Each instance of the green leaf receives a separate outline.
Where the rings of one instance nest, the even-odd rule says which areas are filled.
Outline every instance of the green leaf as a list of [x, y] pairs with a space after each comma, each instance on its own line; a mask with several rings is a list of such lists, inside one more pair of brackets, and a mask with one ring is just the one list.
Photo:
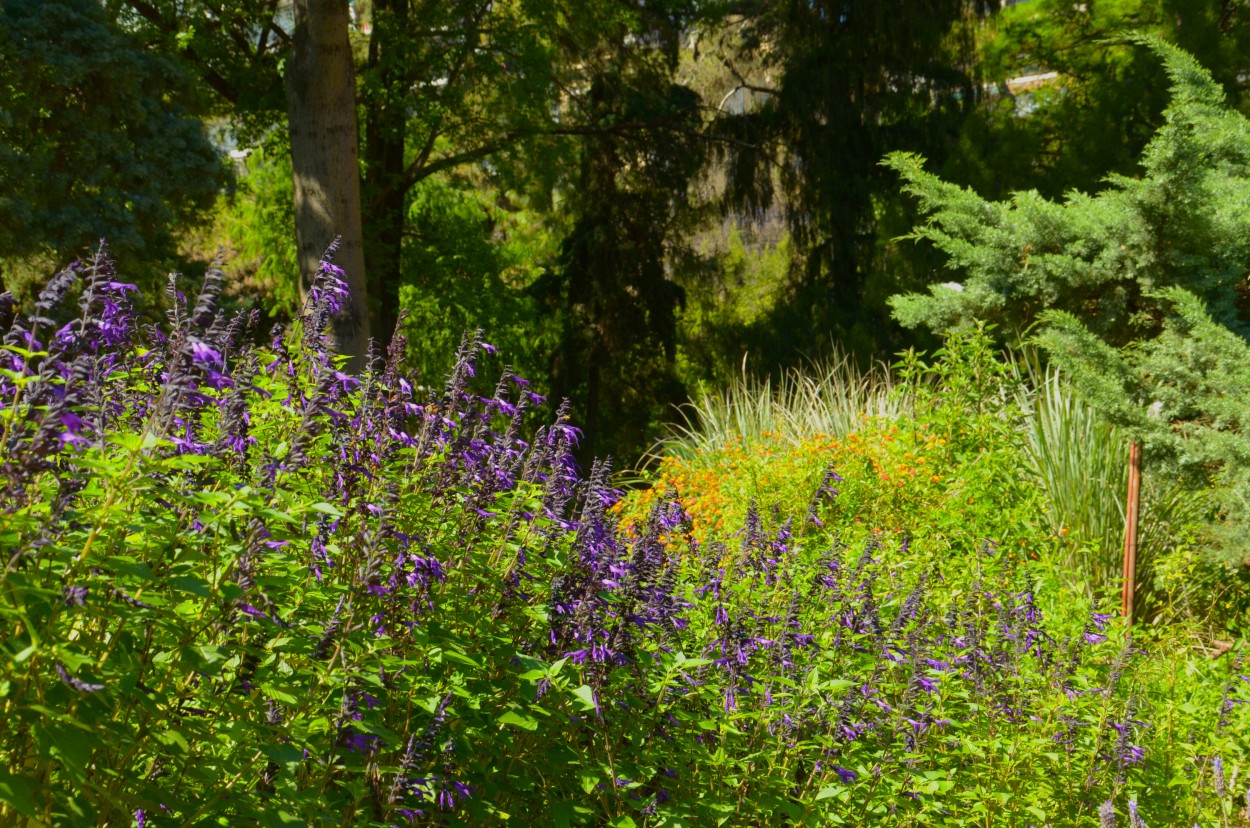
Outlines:
[[261, 686], [264, 694], [276, 701], [290, 705], [298, 705], [300, 701], [299, 697], [287, 691], [272, 683], [267, 683]]
[[20, 814], [34, 820], [40, 817], [34, 798], [35, 785], [32, 781], [24, 777], [15, 775], [4, 769], [0, 768], [0, 803], [4, 803], [9, 805]]
[[[113, 557], [106, 560], [106, 565], [114, 569], [117, 574], [133, 576], [142, 580], [154, 580], [155, 576], [148, 564], [125, 557]], [[132, 535], [127, 538], [128, 543], [137, 543], [143, 539], [143, 535]]]
[[298, 523], [297, 519], [289, 514], [273, 508], [266, 507], [258, 510], [260, 514], [271, 520], [291, 524]]
[[173, 577], [169, 579], [169, 585], [174, 589], [208, 599], [211, 593], [210, 585], [204, 580], [198, 577], [189, 575], [182, 575]]
[[529, 671], [537, 671], [545, 675], [548, 669], [548, 665], [540, 659], [527, 655], [518, 653], [515, 656], [517, 663]]
[[200, 663], [200, 670], [209, 675], [214, 675], [221, 670], [225, 663], [230, 659], [230, 655], [219, 646], [211, 645], [202, 645], [192, 648]]
[[472, 658], [462, 653], [452, 650], [445, 650], [443, 653], [444, 658], [451, 662], [478, 669], [481, 669], [481, 664]]
[[574, 697], [574, 703], [582, 710], [588, 711], [598, 709], [596, 700], [592, 689], [587, 685], [581, 685], [571, 691]]
[[289, 774], [294, 775], [298, 773], [304, 761], [302, 750], [289, 743], [267, 745], [261, 748], [262, 752], [275, 763], [283, 767]]
[[629, 815], [622, 815], [611, 820], [606, 824], [611, 828], [636, 828], [636, 823]]
[[92, 754], [91, 741], [89, 736], [71, 727], [60, 724], [54, 724], [42, 729], [43, 741], [47, 755], [59, 761], [74, 779], [80, 783], [86, 779], [86, 770]]
[[515, 711], [508, 711], [496, 720], [502, 724], [510, 724], [527, 731], [533, 731], [537, 730], [538, 724], [538, 720], [532, 717], [521, 714]]

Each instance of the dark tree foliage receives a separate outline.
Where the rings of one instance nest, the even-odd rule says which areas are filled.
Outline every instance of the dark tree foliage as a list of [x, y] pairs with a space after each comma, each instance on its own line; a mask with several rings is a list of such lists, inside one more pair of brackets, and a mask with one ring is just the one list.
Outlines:
[[[696, 94], [670, 81], [674, 57], [660, 49], [648, 55], [621, 49], [601, 66], [580, 106], [584, 120], [598, 129], [584, 140], [572, 208], [576, 218], [554, 273], [535, 287], [561, 319], [560, 345], [552, 360], [553, 392], [571, 398], [574, 416], [590, 436], [581, 447], [584, 459], [612, 451], [633, 459], [655, 439], [657, 417], [685, 399], [685, 389], [677, 377], [677, 316], [685, 295], [670, 270], [675, 251], [682, 247], [691, 212], [688, 202], [688, 185], [702, 167], [706, 148], [700, 136], [701, 115]], [[670, 19], [658, 21], [654, 42], [675, 44], [677, 28]], [[645, 125], [617, 130], [613, 124]]]
[[1237, 108], [1246, 105], [1245, 56], [1250, 48], [1250, 15], [1245, 4], [1207, 0], [1131, 0], [1113, 3], [1074, 3], [1063, 0], [1032, 0], [1002, 10], [978, 57], [990, 93], [966, 125], [959, 150], [942, 168], [943, 175], [995, 199], [1014, 191], [1035, 189], [1048, 198], [1058, 198], [1075, 188], [1089, 193], [1102, 187], [1107, 174], [1135, 174], [1138, 159], [1162, 122], [1168, 100], [1168, 82], [1157, 61], [1125, 40], [1125, 32], [1147, 32], [1162, 36], [1194, 55], [1211, 73]]
[[986, 10], [960, 0], [861, 2], [768, 0], [752, 12], [741, 56], [757, 59], [778, 78], [774, 86], [754, 88], [768, 97], [762, 106], [723, 125], [738, 142], [730, 144], [731, 203], [738, 209], [754, 210], [782, 197], [799, 254], [791, 300], [779, 307], [767, 324], [777, 354], [827, 345], [832, 335], [860, 352], [893, 351], [898, 343], [881, 302], [870, 300], [874, 279], [879, 280], [879, 229], [893, 183], [877, 164], [889, 150], [924, 147], [941, 157], [978, 90], [963, 62], [971, 49], [968, 25]]
[[190, 80], [167, 58], [145, 48], [143, 43], [114, 23], [97, 0], [6, 0], [0, 7], [0, 174], [0, 262], [11, 268], [20, 260], [72, 258], [105, 235], [119, 254], [150, 262], [172, 253], [172, 228], [192, 221], [212, 203], [226, 175], [200, 121], [193, 117]]
[[290, 5], [288, 1], [279, 15], [279, 0], [106, 0], [106, 5], [124, 25], [169, 56], [179, 58], [211, 92], [215, 110], [231, 116], [246, 143], [279, 124], [286, 107], [282, 68], [292, 46]]
[[[575, 78], [588, 28], [598, 38], [594, 25], [605, 6], [585, 2], [457, 0], [372, 0], [367, 17], [370, 27], [366, 53], [357, 73], [363, 106], [363, 190], [367, 260], [374, 336], [385, 342], [395, 324], [401, 286], [419, 281], [425, 274], [405, 274], [402, 269], [404, 240], [413, 230], [410, 212], [415, 188], [433, 175], [474, 168], [531, 139], [578, 131], [574, 125], [556, 123], [552, 116], [560, 94], [578, 83], [558, 78], [561, 66]], [[541, 166], [541, 153], [526, 155], [524, 165]]]

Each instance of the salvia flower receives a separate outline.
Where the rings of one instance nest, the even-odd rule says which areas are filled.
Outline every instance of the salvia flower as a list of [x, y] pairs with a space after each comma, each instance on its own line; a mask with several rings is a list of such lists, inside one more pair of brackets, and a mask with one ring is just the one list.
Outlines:
[[1114, 806], [1111, 800], [1106, 800], [1099, 808], [1099, 822], [1100, 828], [1115, 828], [1115, 813]]
[[65, 604], [75, 606], [84, 606], [89, 592], [89, 588], [85, 586], [71, 586], [64, 586], [62, 592]]

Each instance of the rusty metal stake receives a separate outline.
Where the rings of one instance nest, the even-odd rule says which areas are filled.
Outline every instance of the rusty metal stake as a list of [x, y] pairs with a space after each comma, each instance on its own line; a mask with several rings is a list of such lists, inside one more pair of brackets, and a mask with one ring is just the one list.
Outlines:
[[1140, 501], [1141, 468], [1140, 445], [1134, 441], [1130, 445], [1129, 469], [1123, 567], [1122, 614], [1130, 626], [1133, 622], [1134, 600], [1136, 581], [1139, 505]]

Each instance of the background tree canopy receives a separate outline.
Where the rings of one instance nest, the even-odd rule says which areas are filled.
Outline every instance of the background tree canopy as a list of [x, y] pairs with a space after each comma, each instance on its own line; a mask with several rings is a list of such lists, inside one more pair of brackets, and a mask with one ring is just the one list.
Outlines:
[[167, 260], [174, 251], [174, 239], [180, 228], [197, 221], [211, 205], [227, 179], [220, 154], [209, 144], [192, 82], [175, 57], [145, 48], [140, 39], [117, 24], [96, 0], [7, 0], [0, 8], [0, 205], [0, 279], [5, 287], [24, 294], [66, 260], [81, 255], [104, 235], [116, 252], [148, 267]]
[[[1246, 104], [1247, 15], [1241, 5], [1193, 0], [1128, 0], [1084, 5], [1038, 0], [1001, 7], [996, 2], [663, 4], [579, 0], [425, 3], [420, 0], [189, 0], [11, 0], [0, 14], [6, 68], [0, 118], [0, 254], [7, 286], [21, 288], [106, 235], [137, 281], [157, 281], [181, 249], [205, 259], [224, 246], [229, 300], [289, 320], [303, 299], [316, 251], [343, 234], [362, 319], [382, 349], [402, 312], [409, 361], [436, 385], [463, 330], [482, 326], [535, 381], [572, 400], [572, 418], [595, 436], [584, 454], [611, 453], [632, 464], [696, 389], [748, 372], [774, 375], [840, 347], [862, 364], [936, 341], [930, 333], [959, 319], [992, 318], [1008, 328], [1028, 325], [1041, 300], [1026, 308], [969, 278], [963, 293], [896, 307], [906, 327], [893, 319], [889, 297], [933, 283], [946, 258], [1028, 294], [1038, 284], [1118, 345], [1162, 328], [1153, 289], [1186, 280], [1223, 325], [1239, 318], [1237, 221], [1228, 214], [1167, 230], [1186, 207], [1186, 186], [1148, 171], [1172, 163], [1151, 139], [1164, 123], [1167, 84], [1159, 62], [1118, 34], [1142, 29], [1191, 51], [1235, 111]], [[325, 139], [318, 164], [291, 165], [291, 136], [325, 121], [311, 98], [297, 116], [283, 79], [299, 61], [298, 20], [327, 11], [350, 50], [350, 81], [357, 107], [334, 129], [356, 135], [359, 168]], [[962, 249], [898, 242], [947, 186], [972, 188], [988, 201], [943, 191], [952, 222], [959, 209], [1000, 211], [1011, 232], [966, 239]], [[920, 202], [903, 193], [881, 157], [896, 151], [922, 154], [932, 175]], [[360, 182], [356, 196], [292, 184], [316, 168]], [[1117, 214], [1115, 221], [1057, 222], [1053, 198], [1084, 191], [1067, 208]], [[334, 217], [344, 198], [359, 201], [360, 230]], [[1166, 230], [1174, 256], [1147, 256], [1144, 246]], [[227, 189], [225, 150], [234, 149], [239, 186]], [[293, 228], [302, 216], [312, 218], [300, 247]], [[1148, 172], [1140, 182], [1129, 181], [1144, 151]], [[1128, 263], [1133, 277], [1100, 277]]]

